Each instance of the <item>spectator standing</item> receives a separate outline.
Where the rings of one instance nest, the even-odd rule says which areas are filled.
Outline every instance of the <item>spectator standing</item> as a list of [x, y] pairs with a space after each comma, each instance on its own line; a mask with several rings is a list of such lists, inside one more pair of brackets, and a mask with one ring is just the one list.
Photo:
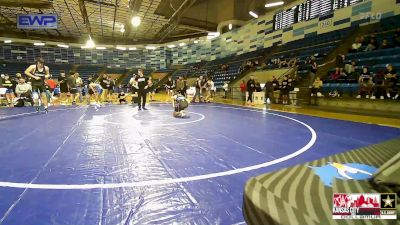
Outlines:
[[277, 105], [279, 103], [280, 95], [280, 84], [276, 77], [274, 75], [272, 78], [273, 94], [273, 99]]
[[60, 77], [58, 78], [58, 82], [60, 89], [60, 101], [67, 99], [68, 87], [68, 83], [67, 85], [68, 80], [66, 76], [65, 71], [60, 71]]
[[182, 76], [179, 76], [178, 80], [176, 82], [176, 89], [177, 93], [181, 94], [181, 95], [185, 96], [184, 89], [184, 85], [185, 87], [184, 81]]
[[76, 83], [77, 93], [78, 99], [79, 97], [79, 102], [82, 103], [83, 99], [82, 93], [83, 87], [83, 82], [82, 78], [81, 78], [79, 73], [75, 73]]
[[246, 101], [246, 92], [247, 88], [246, 83], [243, 79], [242, 82], [240, 84], [240, 89], [242, 97], [242, 100], [245, 101]]
[[9, 76], [9, 75], [6, 74], [4, 78], [3, 85], [4, 88], [7, 88], [6, 92], [6, 96], [7, 102], [10, 107], [13, 106], [13, 100], [15, 96], [14, 97], [13, 85], [11, 80]]
[[224, 97], [226, 99], [227, 98], [227, 94], [229, 86], [227, 81], [224, 81], [223, 87], [224, 93], [223, 99]]
[[253, 98], [253, 94], [255, 90], [256, 86], [254, 78], [255, 77], [251, 75], [249, 80], [248, 81], [246, 85], [247, 89], [248, 95], [246, 102], [247, 103], [253, 106], [254, 105]]
[[72, 101], [72, 105], [75, 105], [76, 103], [77, 98], [80, 96], [78, 96], [77, 83], [76, 85], [77, 78], [75, 73], [71, 72], [69, 77], [68, 78], [68, 83], [67, 81], [69, 93], [71, 97]]
[[203, 77], [201, 76], [198, 78], [197, 79], [195, 85], [195, 95], [192, 101], [193, 103], [196, 102], [196, 99], [197, 97], [200, 103], [202, 101], [201, 96], [202, 83]]
[[289, 79], [287, 75], [285, 75], [281, 83], [280, 92], [281, 92], [282, 102], [285, 106], [286, 105], [288, 104], [289, 94]]
[[166, 94], [169, 96], [173, 96], [173, 92], [174, 84], [171, 77], [169, 77], [168, 80], [165, 85], [166, 89]]
[[146, 97], [148, 89], [148, 80], [145, 76], [144, 78], [143, 69], [139, 69], [138, 71], [138, 75], [136, 78], [136, 80], [138, 84], [138, 109], [139, 111], [143, 109], [143, 110], [147, 110], [146, 106], [145, 108], [146, 101]]

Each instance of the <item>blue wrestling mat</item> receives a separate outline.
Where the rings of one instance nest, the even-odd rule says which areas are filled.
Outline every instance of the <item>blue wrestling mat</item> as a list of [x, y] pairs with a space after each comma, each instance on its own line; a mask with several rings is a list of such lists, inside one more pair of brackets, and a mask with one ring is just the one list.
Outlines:
[[54, 224], [70, 225], [160, 224], [244, 224], [242, 209], [243, 190], [245, 183], [250, 177], [271, 171], [388, 140], [400, 136], [400, 129], [345, 121], [278, 112], [257, 110], [218, 104], [192, 105], [188, 108], [189, 119], [173, 118], [171, 105], [161, 104], [151, 104], [148, 111], [138, 111], [132, 106], [78, 107], [53, 107], [48, 114], [37, 114], [30, 108], [1, 109], [0, 114], [1, 137], [0, 142], [0, 225], [41, 225]]

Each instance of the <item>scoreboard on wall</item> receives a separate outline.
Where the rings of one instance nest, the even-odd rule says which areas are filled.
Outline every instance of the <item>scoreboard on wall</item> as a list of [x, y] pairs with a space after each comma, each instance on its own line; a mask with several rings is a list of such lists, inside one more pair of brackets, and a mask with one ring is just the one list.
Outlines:
[[306, 1], [289, 9], [281, 11], [274, 15], [274, 29], [277, 30], [290, 26], [295, 23], [316, 18], [327, 14], [335, 10], [356, 4], [364, 0], [306, 0]]

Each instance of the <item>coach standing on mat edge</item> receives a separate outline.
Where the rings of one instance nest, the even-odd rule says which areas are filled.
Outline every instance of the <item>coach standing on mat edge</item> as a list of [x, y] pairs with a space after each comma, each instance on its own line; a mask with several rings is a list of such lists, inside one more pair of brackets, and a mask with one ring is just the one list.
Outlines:
[[143, 107], [143, 110], [148, 110], [145, 108], [146, 100], [146, 96], [149, 83], [147, 82], [149, 82], [148, 78], [144, 77], [143, 70], [144, 69], [139, 69], [138, 71], [138, 75], [136, 78], [138, 89], [138, 108], [139, 112]]

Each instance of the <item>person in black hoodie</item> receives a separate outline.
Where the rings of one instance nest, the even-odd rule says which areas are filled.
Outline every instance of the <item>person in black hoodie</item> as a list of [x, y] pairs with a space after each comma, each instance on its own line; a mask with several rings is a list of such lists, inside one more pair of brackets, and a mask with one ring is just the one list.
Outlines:
[[255, 90], [256, 86], [255, 79], [254, 81], [254, 76], [250, 76], [250, 78], [247, 82], [247, 86], [246, 84], [248, 95], [247, 102], [251, 104], [252, 105], [254, 105], [253, 100], [253, 94]]
[[139, 111], [143, 109], [143, 110], [147, 110], [146, 106], [145, 108], [146, 101], [146, 97], [149, 83], [148, 78], [144, 77], [143, 70], [144, 69], [139, 69], [138, 71], [138, 75], [136, 78], [138, 89], [138, 109]]

